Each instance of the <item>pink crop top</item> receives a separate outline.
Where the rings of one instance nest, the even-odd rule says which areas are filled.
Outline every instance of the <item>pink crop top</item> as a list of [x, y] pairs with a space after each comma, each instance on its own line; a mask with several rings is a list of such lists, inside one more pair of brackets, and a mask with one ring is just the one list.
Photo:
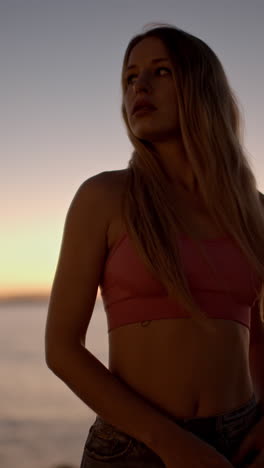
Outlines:
[[[191, 291], [196, 301], [202, 309], [209, 317], [237, 321], [250, 329], [251, 308], [257, 296], [256, 288], [260, 287], [260, 281], [252, 274], [252, 269], [244, 255], [231, 238], [225, 237], [202, 241], [211, 262], [216, 266], [217, 274], [213, 273], [210, 267], [190, 238], [182, 235], [179, 240], [179, 249]], [[126, 232], [116, 243], [111, 250], [106, 261], [100, 284], [100, 288], [108, 325], [108, 333], [113, 329], [124, 325], [142, 321], [175, 318], [191, 317], [189, 313], [168, 296], [165, 288], [151, 273], [145, 266], [138, 254], [129, 236]]]

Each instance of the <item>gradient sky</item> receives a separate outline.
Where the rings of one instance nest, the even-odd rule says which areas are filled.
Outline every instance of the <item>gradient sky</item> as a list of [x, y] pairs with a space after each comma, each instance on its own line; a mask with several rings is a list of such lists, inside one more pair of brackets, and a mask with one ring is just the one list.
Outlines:
[[49, 293], [56, 267], [66, 213], [76, 191], [83, 181], [97, 173], [126, 167], [132, 151], [121, 116], [121, 94], [120, 79], [123, 56], [128, 42], [148, 23], [170, 23], [201, 38], [216, 52], [239, 99], [245, 119], [245, 143], [260, 191], [264, 192], [263, 141], [264, 99], [263, 87], [264, 77], [263, 46], [264, 42], [264, 4], [263, 0], [169, 0], [103, 0], [0, 0], [1, 112], [0, 138], [1, 160], [0, 180], [1, 184], [0, 279], [0, 295], [43, 291]]

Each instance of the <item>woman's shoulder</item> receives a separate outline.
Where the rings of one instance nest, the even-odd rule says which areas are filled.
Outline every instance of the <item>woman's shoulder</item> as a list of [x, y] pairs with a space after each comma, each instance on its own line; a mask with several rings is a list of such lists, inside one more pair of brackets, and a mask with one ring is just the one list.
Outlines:
[[99, 201], [101, 199], [103, 203], [103, 206], [109, 207], [109, 206], [116, 198], [120, 196], [124, 188], [126, 179], [127, 169], [120, 169], [122, 170], [104, 171], [96, 174], [84, 180], [79, 187], [76, 194], [83, 197], [83, 199], [92, 195]]
[[127, 173], [128, 173], [128, 168], [124, 169], [107, 171], [104, 171], [96, 174], [84, 180], [81, 185], [80, 188], [82, 187], [84, 189], [92, 184], [96, 185], [101, 188], [105, 190], [112, 190], [115, 188], [117, 189], [122, 186], [125, 182]]
[[122, 213], [122, 206], [123, 194], [126, 187], [126, 178], [128, 169], [120, 169], [122, 170], [105, 171], [97, 174], [92, 177], [85, 180], [81, 187], [86, 192], [87, 196], [91, 197], [91, 192], [90, 188], [91, 184], [96, 188], [93, 191], [93, 196], [96, 201], [96, 210], [100, 210], [100, 216], [104, 218], [107, 225], [107, 245], [110, 252], [113, 246], [125, 231], [125, 225]]

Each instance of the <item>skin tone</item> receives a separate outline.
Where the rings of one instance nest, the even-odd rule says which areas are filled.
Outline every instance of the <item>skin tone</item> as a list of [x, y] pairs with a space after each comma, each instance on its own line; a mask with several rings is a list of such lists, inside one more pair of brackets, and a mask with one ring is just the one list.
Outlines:
[[[127, 114], [130, 127], [134, 135], [151, 143], [159, 155], [160, 161], [170, 180], [173, 182], [177, 181], [176, 187], [188, 197], [188, 195], [192, 197], [196, 192], [196, 186], [193, 174], [187, 161], [181, 137], [178, 119], [177, 100], [177, 95], [172, 74], [172, 66], [166, 48], [160, 39], [153, 37], [148, 37], [139, 42], [132, 50], [129, 56], [127, 67], [134, 65], [136, 66], [125, 71], [125, 79], [128, 80], [127, 84], [127, 88], [124, 95], [124, 103]], [[132, 111], [135, 101], [142, 98], [146, 99], [158, 109], [156, 110], [136, 115], [132, 115]], [[156, 63], [152, 63], [152, 59], [164, 58], [167, 59]]]

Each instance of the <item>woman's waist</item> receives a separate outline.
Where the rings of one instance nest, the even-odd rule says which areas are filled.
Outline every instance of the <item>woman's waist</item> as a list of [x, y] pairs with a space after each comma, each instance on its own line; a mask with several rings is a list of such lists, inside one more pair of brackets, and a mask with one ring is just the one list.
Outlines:
[[123, 353], [118, 353], [112, 346], [109, 355], [109, 370], [138, 393], [172, 415], [179, 418], [198, 417], [206, 417], [224, 411], [228, 411], [249, 399], [253, 391], [253, 386], [248, 361], [247, 353], [242, 351], [238, 357], [235, 347], [229, 357], [217, 351], [208, 349], [206, 354], [197, 348], [190, 345], [188, 352], [183, 348], [173, 345], [168, 341], [164, 340], [163, 347], [157, 343], [155, 349], [147, 346], [143, 351], [138, 344], [133, 349], [129, 346], [129, 351], [123, 348]]
[[204, 417], [208, 417], [232, 410], [248, 401], [254, 392], [251, 376], [246, 373], [237, 376], [227, 375], [220, 375], [216, 372], [205, 377], [202, 373], [188, 371], [185, 373], [160, 372], [157, 367], [155, 376], [155, 371], [151, 372], [146, 370], [144, 377], [134, 372], [133, 376], [122, 375], [122, 373], [112, 372], [138, 394], [148, 401], [158, 409], [170, 416], [179, 419]]

